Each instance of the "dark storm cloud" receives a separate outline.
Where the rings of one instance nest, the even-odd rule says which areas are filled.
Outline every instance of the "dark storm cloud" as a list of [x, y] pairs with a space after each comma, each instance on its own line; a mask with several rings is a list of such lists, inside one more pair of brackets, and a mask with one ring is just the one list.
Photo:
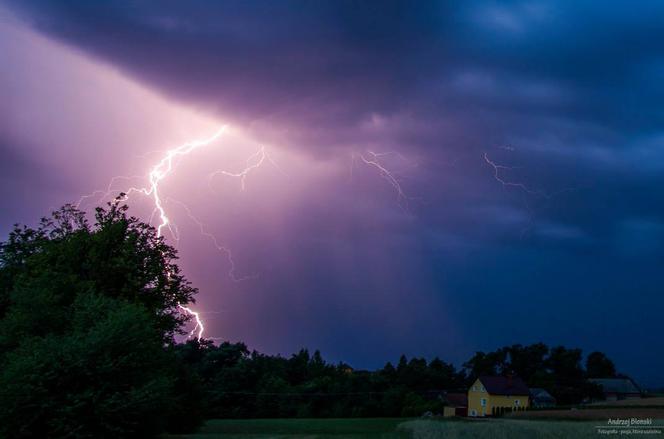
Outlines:
[[[349, 141], [343, 133], [375, 112], [383, 114], [410, 114], [431, 119], [469, 113], [480, 117], [483, 110], [525, 114], [532, 118], [565, 118], [615, 131], [658, 128], [663, 116], [656, 106], [664, 91], [659, 79], [663, 69], [664, 7], [659, 2], [644, 2], [629, 10], [608, 4], [599, 9], [593, 1], [565, 5], [542, 2], [466, 2], [422, 3], [415, 7], [409, 2], [133, 2], [36, 2], [15, 2], [40, 29], [110, 61], [169, 94], [195, 101], [246, 120], [271, 118], [319, 135], [317, 144], [326, 144], [328, 140]], [[508, 120], [510, 127], [519, 126], [522, 120]], [[487, 126], [501, 125], [488, 116]], [[332, 128], [344, 128], [334, 136]]]
[[[523, 137], [525, 142], [563, 141], [583, 153], [593, 148], [625, 149], [626, 135], [643, 134], [658, 130], [664, 116], [658, 105], [664, 95], [664, 86], [658, 79], [663, 72], [664, 7], [658, 2], [644, 2], [634, 9], [586, 2], [565, 5], [543, 2], [462, 2], [422, 3], [415, 7], [410, 2], [133, 2], [72, 2], [40, 1], [15, 3], [40, 29], [111, 62], [167, 94], [196, 103], [245, 124], [253, 122], [262, 133], [289, 128], [287, 139], [310, 150], [375, 141], [390, 142], [417, 148], [439, 149], [454, 140], [466, 149], [482, 142], [505, 142]], [[370, 130], [374, 114], [382, 116], [390, 128]], [[539, 138], [553, 130], [560, 139]]]
[[[664, 2], [623, 3], [522, 1], [404, 2], [202, 2], [103, 2], [55, 1], [9, 2], [21, 16], [45, 34], [61, 40], [115, 66], [166, 95], [199, 106], [250, 129], [254, 135], [316, 156], [337, 157], [342, 152], [376, 146], [378, 150], [395, 149], [410, 157], [419, 157], [420, 166], [409, 183], [409, 191], [425, 200], [415, 206], [416, 218], [379, 229], [386, 237], [413, 251], [420, 271], [407, 268], [409, 289], [423, 295], [447, 294], [445, 306], [456, 324], [475, 320], [478, 311], [489, 328], [504, 327], [501, 318], [488, 312], [504, 303], [551, 343], [563, 342], [608, 350], [636, 369], [649, 362], [664, 367], [664, 356], [652, 357], [655, 312], [664, 308], [664, 300], [654, 292], [664, 279], [655, 262], [664, 258], [664, 141], [662, 100], [664, 96]], [[318, 265], [307, 263], [318, 250], [304, 248], [293, 259], [321, 283], [328, 294], [299, 299], [333, 311], [332, 290], [366, 291], [370, 286], [318, 267], [340, 262], [324, 256]], [[512, 342], [531, 332], [518, 328], [486, 332], [469, 324], [464, 327], [474, 350]], [[317, 237], [324, 226], [340, 219], [322, 207], [292, 215], [299, 236]], [[481, 156], [486, 151], [496, 162], [517, 167], [503, 172], [506, 178], [521, 181], [541, 195], [530, 195], [517, 188], [503, 188]], [[295, 281], [282, 276], [272, 286], [287, 298]], [[604, 329], [624, 334], [597, 347], [598, 339]], [[423, 337], [422, 350], [432, 338], [430, 326], [413, 323]], [[630, 312], [612, 317], [628, 298], [635, 303]], [[401, 290], [388, 298], [395, 309], [404, 297]], [[311, 291], [317, 282], [300, 280], [299, 290]], [[379, 299], [365, 297], [358, 309]], [[638, 356], [628, 350], [625, 340], [631, 340]], [[349, 317], [348, 327], [362, 326]], [[488, 305], [476, 312], [477, 303]]]
[[37, 25], [44, 30], [123, 66], [126, 70], [180, 98], [193, 100], [245, 121], [265, 118], [293, 124], [292, 118], [314, 132], [353, 122], [362, 112], [396, 108], [413, 87], [419, 76], [432, 74], [430, 64], [439, 64], [438, 57], [443, 46], [438, 28], [444, 15], [438, 6], [418, 11], [403, 4], [379, 4], [369, 5], [269, 2], [251, 4], [245, 3], [146, 4], [107, 3], [102, 7], [85, 3], [53, 3], [33, 4]]

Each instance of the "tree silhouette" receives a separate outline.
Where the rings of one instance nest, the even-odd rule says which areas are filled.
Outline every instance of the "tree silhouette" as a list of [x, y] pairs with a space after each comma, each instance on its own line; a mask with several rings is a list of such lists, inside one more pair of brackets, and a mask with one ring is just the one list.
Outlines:
[[174, 389], [185, 377], [172, 350], [175, 335], [187, 318], [178, 311], [177, 304], [191, 302], [196, 291], [186, 280], [175, 263], [176, 251], [157, 236], [153, 228], [126, 214], [127, 206], [114, 202], [96, 210], [94, 225], [90, 225], [81, 211], [69, 205], [42, 219], [37, 228], [16, 226], [0, 247], [0, 423], [0, 437], [124, 437], [155, 434], [167, 427], [170, 414], [182, 400]]

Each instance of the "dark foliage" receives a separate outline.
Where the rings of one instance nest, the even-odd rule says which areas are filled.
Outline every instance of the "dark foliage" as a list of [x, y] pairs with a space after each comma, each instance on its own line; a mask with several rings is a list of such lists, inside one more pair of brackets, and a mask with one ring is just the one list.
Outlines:
[[331, 364], [324, 361], [318, 351], [311, 354], [305, 349], [287, 358], [250, 352], [244, 344], [223, 343], [217, 347], [208, 341], [191, 341], [176, 347], [179, 355], [197, 374], [205, 390], [206, 415], [211, 418], [330, 417], [418, 416], [427, 411], [442, 412], [445, 391], [464, 392], [478, 376], [514, 374], [523, 378], [532, 387], [543, 387], [553, 394], [560, 404], [575, 404], [587, 400], [601, 398], [601, 393], [597, 387], [586, 380], [587, 374], [581, 365], [582, 353], [580, 349], [570, 349], [560, 346], [551, 349], [541, 343], [528, 346], [514, 345], [487, 353], [477, 352], [465, 365], [465, 370], [459, 371], [454, 366], [436, 358], [430, 361], [422, 358], [400, 358], [396, 367], [389, 362], [381, 369], [374, 371], [354, 370], [346, 364]]
[[340, 417], [407, 416], [419, 415], [426, 411], [442, 412], [442, 402], [438, 397], [444, 389], [465, 388], [465, 376], [453, 367], [437, 358], [429, 362], [420, 358], [407, 359], [403, 356], [396, 368], [389, 363], [382, 369], [374, 372], [354, 370], [346, 364], [332, 364], [325, 362], [317, 350], [312, 354], [303, 349], [289, 358], [261, 354], [255, 351], [250, 352], [244, 344], [221, 343], [218, 347], [207, 341], [192, 340], [176, 347], [181, 359], [191, 366], [204, 384], [208, 418], [278, 417]]
[[602, 352], [593, 352], [588, 355], [586, 362], [586, 370], [588, 378], [611, 378], [616, 376], [616, 370], [613, 362]]
[[[175, 266], [175, 251], [156, 235], [154, 229], [126, 215], [127, 207], [112, 202], [107, 209], [97, 208], [94, 225], [90, 226], [81, 212], [71, 206], [66, 206], [41, 222], [36, 229], [17, 226], [0, 246], [0, 437], [142, 437], [157, 434], [167, 426], [174, 427], [169, 413], [181, 413], [183, 405], [191, 407], [198, 377], [180, 365], [173, 347], [173, 338], [186, 318], [177, 309], [177, 304], [190, 302], [195, 292]], [[192, 414], [180, 427], [194, 428], [200, 419], [200, 410], [191, 410]]]

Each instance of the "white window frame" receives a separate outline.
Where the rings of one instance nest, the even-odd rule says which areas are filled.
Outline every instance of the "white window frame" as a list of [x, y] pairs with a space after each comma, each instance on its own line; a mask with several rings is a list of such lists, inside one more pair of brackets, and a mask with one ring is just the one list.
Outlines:
[[521, 400], [517, 399], [515, 400], [514, 401], [514, 405], [518, 407], [520, 406], [520, 401]]
[[486, 407], [487, 405], [487, 399], [485, 398], [481, 398], [480, 401], [480, 403], [482, 407]]

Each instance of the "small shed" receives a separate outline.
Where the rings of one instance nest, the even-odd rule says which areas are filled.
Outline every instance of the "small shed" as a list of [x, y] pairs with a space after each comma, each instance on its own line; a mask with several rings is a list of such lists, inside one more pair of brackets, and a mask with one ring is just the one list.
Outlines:
[[444, 417], [448, 417], [459, 416], [463, 417], [467, 416], [467, 409], [468, 403], [467, 394], [463, 393], [447, 393], [443, 398], [445, 403], [444, 412]]
[[604, 396], [607, 401], [612, 401], [626, 399], [636, 399], [642, 397], [642, 393], [639, 387], [629, 378], [594, 378], [588, 380], [591, 382], [597, 384], [601, 387]]

